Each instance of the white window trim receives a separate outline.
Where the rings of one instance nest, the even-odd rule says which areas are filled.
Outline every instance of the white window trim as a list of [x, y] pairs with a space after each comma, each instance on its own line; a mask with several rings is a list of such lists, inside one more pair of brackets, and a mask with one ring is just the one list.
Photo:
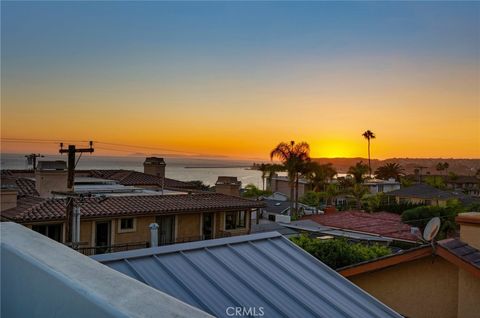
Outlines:
[[[117, 233], [127, 233], [136, 232], [136, 228], [137, 218], [131, 217], [126, 217], [124, 218], [119, 218], [117, 224]], [[129, 218], [133, 219], [133, 228], [129, 229], [121, 229], [121, 220], [124, 219], [131, 219]]]

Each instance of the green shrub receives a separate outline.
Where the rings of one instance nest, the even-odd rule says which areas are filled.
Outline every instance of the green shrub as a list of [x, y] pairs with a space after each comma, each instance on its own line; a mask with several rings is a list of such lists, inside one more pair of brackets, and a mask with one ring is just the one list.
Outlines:
[[271, 195], [271, 192], [269, 191], [265, 191], [260, 189], [253, 184], [247, 184], [245, 187], [243, 194], [244, 197], [249, 198], [256, 198], [260, 196], [264, 195], [266, 196]]
[[349, 243], [346, 239], [340, 238], [336, 239], [322, 240], [311, 238], [306, 235], [300, 235], [302, 236], [292, 238], [291, 240], [300, 247], [330, 267], [335, 269], [384, 256], [390, 254], [391, 252], [390, 248], [378, 244], [370, 245], [366, 245], [358, 243]]
[[430, 220], [434, 217], [439, 217], [441, 221], [441, 227], [436, 239], [442, 239], [454, 234], [456, 230], [455, 216], [462, 211], [462, 207], [456, 202], [450, 202], [446, 207], [430, 206], [424, 206], [418, 207], [404, 211], [401, 215], [401, 218], [404, 223], [423, 229]]
[[303, 196], [299, 198], [299, 202], [310, 206], [317, 207], [319, 206], [321, 202], [323, 202], [324, 197], [323, 193], [311, 191], [307, 191]]

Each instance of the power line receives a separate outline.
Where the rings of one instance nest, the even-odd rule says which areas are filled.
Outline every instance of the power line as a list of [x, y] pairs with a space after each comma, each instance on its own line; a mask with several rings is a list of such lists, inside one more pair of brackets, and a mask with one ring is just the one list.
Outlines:
[[1, 140], [7, 142], [43, 142], [50, 142], [54, 143], [67, 142], [83, 142], [87, 143], [90, 141], [86, 140], [82, 140], [64, 139], [44, 139], [24, 138], [14, 138], [2, 137]]
[[[203, 155], [198, 153], [184, 151], [165, 148], [146, 146], [126, 144], [114, 143], [100, 141], [96, 140], [95, 143], [110, 146], [139, 149], [147, 150], [166, 151], [176, 153], [186, 154], [191, 155]], [[72, 140], [50, 139], [39, 139], [17, 138], [3, 138], [2, 136], [1, 140], [2, 142], [23, 143], [39, 143], [43, 144], [45, 143], [78, 142], [82, 142], [87, 143], [90, 141], [82, 140]], [[118, 151], [129, 152], [131, 151], [123, 149], [115, 149], [104, 147], [96, 147], [99, 149], [114, 151]]]
[[100, 141], [96, 141], [97, 144], [101, 144], [115, 146], [125, 147], [139, 149], [145, 149], [154, 150], [167, 151], [179, 153], [190, 154], [195, 154], [195, 153], [183, 151], [176, 150], [165, 148], [152, 147], [148, 146], [131, 145], [115, 143], [104, 142]]

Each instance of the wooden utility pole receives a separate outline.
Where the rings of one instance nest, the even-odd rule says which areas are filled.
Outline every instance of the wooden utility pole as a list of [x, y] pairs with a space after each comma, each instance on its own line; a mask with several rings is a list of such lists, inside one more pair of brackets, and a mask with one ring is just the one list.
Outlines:
[[[64, 153], [68, 153], [68, 164], [67, 169], [68, 167], [67, 187], [69, 192], [73, 194], [74, 187], [75, 167], [76, 166], [75, 157], [76, 153], [80, 153], [81, 156], [83, 152], [84, 153], [94, 153], [93, 143], [91, 140], [89, 143], [89, 148], [81, 148], [77, 149], [75, 145], [69, 145], [67, 149], [63, 149], [63, 143], [60, 144], [60, 148], [59, 153], [63, 154]], [[66, 209], [66, 239], [67, 243], [73, 241], [72, 235], [71, 224], [73, 216], [74, 208], [74, 200], [73, 196], [67, 196], [68, 199]]]
[[44, 156], [44, 155], [32, 153], [24, 156], [27, 158], [27, 163], [32, 162], [33, 168], [33, 170], [36, 170], [37, 158], [43, 158]]

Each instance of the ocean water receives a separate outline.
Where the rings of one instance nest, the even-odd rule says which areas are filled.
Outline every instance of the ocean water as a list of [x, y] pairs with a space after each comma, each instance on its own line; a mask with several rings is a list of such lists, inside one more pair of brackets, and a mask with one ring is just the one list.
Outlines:
[[[252, 183], [261, 188], [262, 186], [261, 172], [256, 170], [251, 170], [247, 169], [254, 163], [252, 161], [242, 160], [232, 160], [211, 158], [171, 157], [165, 157], [166, 167], [166, 177], [183, 181], [200, 180], [209, 185], [214, 185], [219, 176], [235, 176], [242, 182], [242, 186]], [[78, 162], [77, 169], [119, 169], [143, 171], [143, 163], [146, 158], [134, 156], [128, 157], [99, 156], [84, 154]], [[1, 154], [0, 165], [1, 169], [24, 169], [28, 168], [26, 160], [23, 154]], [[38, 160], [66, 160], [66, 155], [51, 155]]]

